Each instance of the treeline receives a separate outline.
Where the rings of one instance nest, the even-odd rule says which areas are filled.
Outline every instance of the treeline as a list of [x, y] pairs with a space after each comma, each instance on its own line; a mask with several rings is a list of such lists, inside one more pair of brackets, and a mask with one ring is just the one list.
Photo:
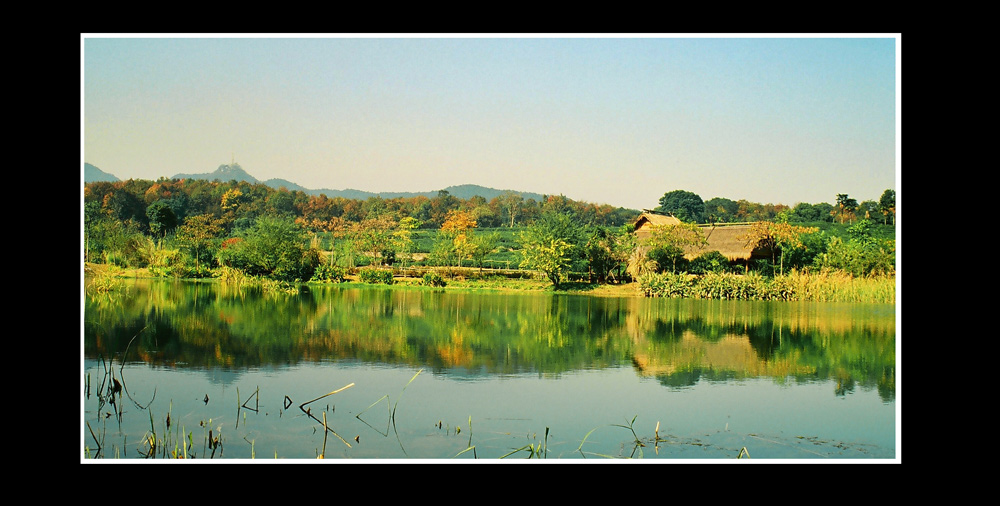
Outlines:
[[657, 211], [669, 213], [686, 222], [709, 223], [725, 223], [771, 221], [784, 221], [796, 223], [854, 223], [861, 220], [890, 225], [895, 223], [896, 201], [895, 191], [887, 188], [877, 200], [865, 200], [860, 202], [846, 194], [837, 194], [834, 203], [798, 203], [793, 207], [781, 204], [764, 204], [718, 197], [703, 201], [700, 195], [684, 190], [676, 190], [665, 193], [660, 199]]
[[[155, 274], [185, 277], [225, 276], [227, 272], [285, 281], [336, 281], [364, 266], [410, 265], [480, 267], [494, 260], [543, 273], [557, 286], [568, 280], [584, 279], [598, 283], [637, 280], [644, 274], [760, 271], [772, 275], [791, 270], [838, 270], [856, 276], [894, 273], [894, 227], [872, 220], [870, 210], [858, 217], [863, 206], [842, 193], [835, 204], [800, 204], [792, 208], [716, 198], [706, 202], [691, 192], [676, 190], [664, 194], [657, 211], [673, 214], [684, 221], [683, 226], [667, 226], [640, 242], [631, 228], [640, 211], [575, 201], [562, 196], [547, 196], [539, 202], [509, 191], [489, 201], [482, 197], [462, 199], [441, 190], [436, 197], [371, 198], [359, 200], [271, 188], [259, 182], [160, 179], [86, 183], [84, 187], [84, 261], [150, 269]], [[705, 243], [704, 232], [694, 222], [755, 222], [743, 239], [749, 249], [765, 247], [772, 257], [735, 265], [717, 252], [707, 252], [694, 259], [687, 258], [688, 247]], [[894, 212], [894, 192], [886, 190], [880, 211], [884, 221], [890, 221]], [[804, 227], [790, 223], [830, 224], [830, 228]], [[428, 245], [421, 247], [420, 234], [431, 235]], [[383, 271], [357, 274], [386, 275]]]
[[341, 268], [368, 264], [391, 265], [399, 253], [402, 258], [412, 257], [419, 233], [436, 235], [432, 255], [435, 265], [460, 265], [474, 259], [481, 267], [486, 256], [505, 248], [498, 234], [473, 234], [471, 230], [510, 230], [506, 237], [547, 215], [571, 216], [575, 226], [594, 228], [618, 228], [635, 220], [640, 211], [578, 201], [559, 195], [537, 201], [509, 191], [489, 200], [477, 195], [463, 200], [442, 189], [433, 199], [424, 196], [389, 198], [373, 197], [363, 200], [310, 194], [243, 181], [220, 182], [201, 179], [161, 179], [87, 183], [84, 187], [84, 261], [131, 267], [146, 267], [185, 277], [213, 276], [212, 269], [222, 266], [233, 267], [249, 274], [285, 280], [308, 280], [315, 276], [337, 276], [342, 270], [331, 272], [319, 263], [318, 250], [332, 255]]
[[155, 181], [133, 179], [128, 181], [87, 183], [84, 188], [85, 218], [102, 212], [123, 222], [132, 222], [141, 230], [151, 235], [163, 235], [191, 216], [208, 214], [222, 220], [226, 230], [241, 228], [259, 216], [265, 214], [291, 217], [309, 231], [335, 231], [367, 219], [386, 218], [398, 221], [408, 216], [417, 220], [421, 229], [440, 229], [451, 211], [464, 211], [473, 217], [480, 228], [516, 227], [531, 223], [545, 211], [571, 212], [578, 222], [591, 225], [616, 227], [634, 220], [638, 215], [638, 210], [572, 200], [564, 196], [546, 196], [543, 202], [524, 198], [512, 190], [490, 200], [480, 196], [461, 199], [442, 189], [433, 199], [423, 196], [390, 198], [372, 197], [364, 200], [311, 195], [298, 190], [276, 189], [263, 184], [240, 181], [219, 182], [200, 179], [162, 179]]

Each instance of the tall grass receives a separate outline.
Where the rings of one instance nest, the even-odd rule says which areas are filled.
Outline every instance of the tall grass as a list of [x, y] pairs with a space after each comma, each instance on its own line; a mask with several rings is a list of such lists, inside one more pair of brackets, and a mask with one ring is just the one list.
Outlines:
[[298, 292], [293, 284], [264, 277], [247, 275], [244, 271], [231, 267], [223, 266], [216, 269], [216, 274], [223, 285], [239, 291], [246, 290], [258, 291], [265, 294], [292, 293]]
[[108, 265], [96, 266], [89, 269], [85, 267], [85, 290], [89, 293], [103, 293], [116, 292], [122, 290], [125, 285], [120, 275], [123, 269], [113, 264], [106, 264]]
[[704, 299], [807, 301], [824, 302], [895, 303], [896, 280], [894, 275], [858, 277], [839, 271], [828, 271], [815, 273], [792, 272], [771, 277], [755, 273], [741, 274], [710, 272], [700, 276], [683, 273], [648, 273], [639, 277], [638, 284], [640, 293], [647, 297], [699, 298]]

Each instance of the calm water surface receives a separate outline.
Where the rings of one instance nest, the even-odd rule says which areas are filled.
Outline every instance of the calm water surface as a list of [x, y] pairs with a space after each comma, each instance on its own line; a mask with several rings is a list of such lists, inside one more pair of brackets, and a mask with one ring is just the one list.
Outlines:
[[312, 287], [296, 295], [260, 295], [209, 282], [133, 280], [123, 295], [84, 297], [81, 436], [83, 459], [159, 459], [177, 456], [200, 459], [474, 459], [735, 459], [740, 455], [754, 459], [897, 459], [896, 319], [893, 305], [781, 303], [597, 297], [566, 295], [477, 293], [360, 286]]

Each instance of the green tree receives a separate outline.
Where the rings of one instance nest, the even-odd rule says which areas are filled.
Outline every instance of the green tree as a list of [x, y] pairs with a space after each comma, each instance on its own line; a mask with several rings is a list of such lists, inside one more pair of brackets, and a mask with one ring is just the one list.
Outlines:
[[887, 224], [891, 223], [895, 226], [896, 192], [891, 189], [886, 189], [881, 196], [878, 205], [878, 210], [884, 217], [884, 223]]
[[406, 216], [399, 220], [396, 231], [393, 236], [393, 243], [397, 251], [403, 253], [404, 265], [410, 259], [414, 243], [412, 238], [414, 230], [420, 227], [420, 221], [410, 216]]
[[836, 206], [835, 211], [840, 218], [840, 222], [843, 224], [848, 219], [853, 219], [854, 213], [858, 206], [857, 200], [853, 198], [850, 198], [848, 194], [837, 194], [836, 199]]
[[739, 203], [728, 198], [717, 197], [704, 201], [704, 216], [701, 221], [705, 223], [725, 223], [735, 221], [737, 212], [739, 208]]
[[631, 225], [624, 225], [616, 228], [595, 227], [589, 232], [587, 241], [583, 246], [583, 254], [587, 262], [591, 282], [605, 283], [609, 280], [620, 281], [627, 264], [630, 253], [636, 248], [636, 239], [632, 231]]
[[112, 210], [101, 206], [98, 202], [85, 204], [85, 252], [87, 260], [96, 263], [111, 263], [121, 266], [139, 265], [140, 261], [139, 249], [145, 237], [139, 229], [139, 225], [131, 219], [123, 221], [118, 219], [112, 214]]
[[398, 223], [386, 214], [377, 217], [367, 218], [358, 223], [351, 225], [349, 234], [350, 240], [354, 243], [357, 250], [369, 255], [373, 262], [379, 265], [393, 263], [395, 258], [396, 244], [394, 234], [397, 229]]
[[676, 272], [678, 262], [684, 258], [685, 252], [688, 248], [699, 247], [708, 243], [699, 227], [692, 223], [682, 223], [678, 225], [662, 225], [653, 227], [650, 236], [645, 240], [644, 245], [647, 249], [647, 257], [657, 262], [661, 271], [665, 270], [667, 263], [671, 264], [671, 271]]
[[786, 222], [775, 222], [759, 221], [752, 224], [748, 232], [740, 236], [749, 250], [760, 249], [771, 251], [771, 263], [773, 267], [777, 255], [779, 270], [783, 274], [784, 255], [786, 250], [800, 249], [804, 247], [802, 236], [816, 232], [817, 228], [792, 225]]
[[496, 251], [500, 244], [500, 234], [497, 232], [479, 233], [472, 237], [470, 255], [472, 260], [475, 265], [479, 267], [480, 271], [483, 269], [486, 257]]
[[178, 229], [177, 234], [177, 239], [190, 250], [191, 256], [195, 259], [196, 269], [200, 269], [200, 263], [204, 254], [210, 254], [212, 246], [219, 241], [220, 236], [223, 232], [222, 221], [209, 214], [202, 214], [188, 217]]
[[319, 257], [316, 251], [306, 248], [306, 237], [301, 228], [290, 218], [266, 215], [257, 218], [253, 225], [241, 231], [240, 236], [233, 240], [226, 242], [227, 246], [221, 249], [217, 256], [220, 264], [240, 269], [251, 275], [263, 276], [284, 281], [307, 280], [311, 278], [319, 262]]
[[283, 187], [270, 193], [266, 199], [266, 204], [265, 208], [268, 213], [289, 216], [293, 216], [297, 215], [293, 193]]
[[541, 271], [558, 288], [564, 275], [569, 269], [575, 259], [579, 257], [579, 245], [581, 241], [582, 231], [567, 214], [551, 212], [545, 213], [532, 224], [519, 234], [522, 247], [522, 256], [521, 267]]
[[887, 275], [895, 274], [895, 241], [890, 239], [886, 240], [878, 240], [870, 236], [866, 225], [858, 229], [856, 225], [850, 233], [851, 237], [846, 241], [839, 237], [831, 237], [825, 252], [815, 257], [814, 264], [821, 269], [833, 269], [845, 272], [854, 276]]
[[564, 274], [568, 269], [572, 261], [571, 252], [574, 246], [562, 240], [553, 238], [547, 239], [537, 238], [539, 239], [529, 241], [522, 239], [523, 243], [521, 267], [540, 271], [552, 282], [554, 287], [558, 289]]
[[509, 190], [504, 192], [499, 196], [497, 197], [499, 205], [508, 216], [510, 220], [510, 227], [513, 229], [516, 217], [520, 215], [524, 200], [523, 196], [515, 192]]
[[790, 218], [791, 221], [802, 222], [810, 222], [821, 221], [820, 210], [811, 204], [802, 202], [804, 203], [798, 203], [792, 210]]
[[146, 210], [146, 214], [148, 221], [151, 234], [162, 238], [177, 226], [177, 218], [172, 208], [164, 200], [158, 200], [149, 205]]
[[692, 192], [683, 190], [676, 190], [665, 193], [659, 200], [659, 205], [655, 210], [662, 213], [670, 213], [682, 221], [696, 223], [701, 220], [705, 212], [705, 204], [701, 197]]

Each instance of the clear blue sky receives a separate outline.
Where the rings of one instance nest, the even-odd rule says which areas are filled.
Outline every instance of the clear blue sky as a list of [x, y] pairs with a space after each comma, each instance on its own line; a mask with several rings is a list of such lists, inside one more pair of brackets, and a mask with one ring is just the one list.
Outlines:
[[762, 35], [693, 37], [648, 36], [412, 36], [188, 35], [164, 36], [83, 34], [81, 159], [122, 179], [171, 177], [176, 173], [208, 173], [233, 159], [257, 179], [283, 178], [308, 188], [355, 189], [370, 191], [434, 191], [451, 185], [468, 184], [566, 196], [572, 199], [638, 209], [655, 207], [663, 193], [681, 188], [705, 198], [721, 197], [764, 203], [832, 202], [843, 192], [858, 200], [877, 200], [885, 189], [899, 190], [899, 34], [768, 37]]

